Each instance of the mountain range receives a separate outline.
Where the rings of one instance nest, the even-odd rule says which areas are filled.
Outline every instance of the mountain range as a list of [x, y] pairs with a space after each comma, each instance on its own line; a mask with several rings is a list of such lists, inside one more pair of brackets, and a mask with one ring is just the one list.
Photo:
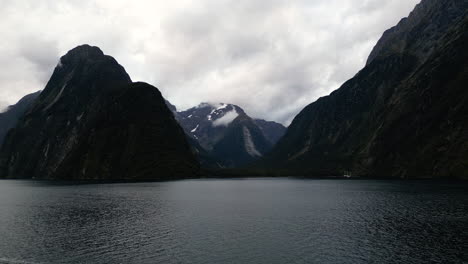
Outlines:
[[264, 174], [310, 176], [354, 176], [384, 178], [436, 178], [447, 177], [468, 178], [468, 0], [423, 0], [409, 16], [384, 33], [372, 51], [363, 69], [334, 92], [310, 104], [299, 113], [287, 129], [279, 123], [252, 118], [238, 105], [223, 103], [204, 103], [181, 112], [163, 97], [157, 88], [145, 83], [134, 83], [121, 65], [113, 58], [103, 53], [99, 48], [86, 45], [76, 47], [61, 58], [45, 88], [41, 91], [27, 96], [0, 114], [0, 178], [19, 178], [85, 180], [156, 180], [186, 178], [203, 176], [204, 169], [244, 168], [249, 175]]
[[287, 129], [282, 125], [272, 121], [267, 121], [259, 119], [254, 119], [247, 115], [243, 109], [237, 105], [222, 103], [202, 103], [197, 106], [184, 111], [177, 112], [177, 108], [168, 102], [166, 102], [173, 112], [176, 119], [183, 128], [190, 139], [193, 147], [204, 154], [200, 156], [201, 161], [206, 167], [217, 168], [230, 168], [244, 166], [264, 156], [284, 134]]

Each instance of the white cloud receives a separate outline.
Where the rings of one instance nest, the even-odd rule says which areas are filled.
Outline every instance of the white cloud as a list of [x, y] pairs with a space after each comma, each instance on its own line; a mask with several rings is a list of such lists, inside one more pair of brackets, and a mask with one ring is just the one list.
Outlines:
[[236, 110], [235, 109], [231, 111], [230, 111], [220, 118], [215, 120], [212, 124], [214, 127], [221, 126], [227, 126], [239, 116]]
[[45, 0], [0, 0], [0, 9], [2, 41], [0, 45], [0, 63], [4, 66], [0, 74], [0, 99], [11, 104], [27, 93], [36, 91], [44, 87], [59, 57], [75, 46], [86, 43], [101, 47], [105, 53], [114, 56], [126, 69], [133, 80], [145, 81], [157, 86], [166, 98], [182, 110], [204, 101], [236, 103], [253, 116], [288, 123], [304, 106], [337, 88], [363, 67], [370, 51], [384, 30], [392, 26], [409, 13], [419, 0], [295, 0], [175, 0], [171, 1], [157, 0], [84, 0], [80, 1], [68, 0], [61, 1]]

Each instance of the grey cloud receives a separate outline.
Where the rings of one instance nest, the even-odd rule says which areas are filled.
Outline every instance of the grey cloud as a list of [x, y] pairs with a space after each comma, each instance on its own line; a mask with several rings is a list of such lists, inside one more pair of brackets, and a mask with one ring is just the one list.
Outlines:
[[0, 100], [0, 113], [2, 113], [6, 111], [9, 105], [10, 104], [6, 101]]
[[[38, 36], [31, 36], [27, 37], [21, 37], [19, 45], [19, 55], [26, 59], [30, 63], [34, 66], [34, 73], [39, 81], [42, 83], [46, 83], [50, 77], [51, 69], [53, 69], [57, 63], [59, 57], [60, 57], [56, 42], [42, 39]], [[31, 49], [30, 43], [34, 43], [34, 49]]]
[[288, 124], [303, 107], [337, 88], [364, 66], [368, 54], [385, 29], [395, 24], [403, 17], [407, 15], [419, 0], [400, 0], [390, 1], [370, 0], [245, 0], [155, 1], [151, 0], [123, 1], [106, 0], [64, 1], [40, 0], [31, 2], [26, 0], [4, 0], [5, 4], [0, 13], [2, 20], [0, 27], [5, 44], [0, 45], [0, 63], [10, 66], [0, 73], [0, 101], [13, 103], [25, 94], [43, 88], [55, 65], [59, 56], [75, 46], [84, 43], [100, 46], [106, 54], [112, 55], [127, 69], [133, 80], [145, 81], [156, 85], [167, 99], [182, 109], [195, 105], [203, 101], [235, 103], [241, 106], [252, 116], [278, 121]]

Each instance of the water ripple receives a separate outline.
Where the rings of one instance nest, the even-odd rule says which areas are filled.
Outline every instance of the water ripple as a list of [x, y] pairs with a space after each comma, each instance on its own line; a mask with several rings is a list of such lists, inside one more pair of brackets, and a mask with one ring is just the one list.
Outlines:
[[0, 263], [270, 263], [464, 263], [468, 262], [468, 243], [466, 237], [468, 222], [468, 186], [464, 183], [379, 181], [343, 181], [276, 179], [251, 179], [247, 180], [195, 180], [160, 183], [64, 185], [25, 181], [0, 181]]

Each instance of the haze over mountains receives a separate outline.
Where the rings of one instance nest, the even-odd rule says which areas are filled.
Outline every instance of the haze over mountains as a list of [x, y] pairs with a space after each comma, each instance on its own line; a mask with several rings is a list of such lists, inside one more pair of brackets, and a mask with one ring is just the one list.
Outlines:
[[251, 118], [240, 106], [224, 103], [214, 104], [204, 103], [185, 111], [178, 112], [175, 106], [164, 100], [157, 88], [144, 83], [133, 83], [123, 67], [96, 47], [85, 45], [75, 48], [62, 57], [46, 87], [41, 93], [26, 97], [0, 116], [0, 137], [8, 132], [0, 151], [0, 177], [11, 178], [68, 179], [124, 179], [137, 180], [197, 177], [200, 173], [200, 165], [205, 168], [234, 168], [245, 167], [274, 174], [310, 176], [337, 176], [348, 170], [354, 176], [412, 178], [429, 177], [451, 177], [468, 178], [468, 50], [468, 0], [423, 0], [410, 15], [394, 27], [386, 31], [371, 53], [365, 67], [339, 89], [309, 105], [297, 116], [287, 130], [279, 123]]
[[0, 113], [0, 146], [3, 142], [4, 138], [9, 130], [15, 127], [20, 117], [24, 114], [39, 95], [40, 91], [27, 95], [24, 97], [14, 105], [10, 106], [2, 113]]

